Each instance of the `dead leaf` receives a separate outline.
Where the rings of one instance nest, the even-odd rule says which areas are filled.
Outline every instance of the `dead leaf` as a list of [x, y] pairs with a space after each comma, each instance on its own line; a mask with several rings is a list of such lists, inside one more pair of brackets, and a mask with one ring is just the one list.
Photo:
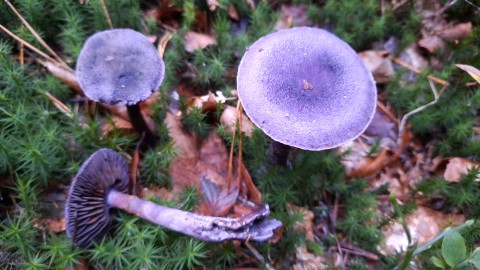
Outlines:
[[45, 61], [43, 60], [37, 59], [37, 63], [38, 62], [42, 65], [54, 76], [59, 79], [67, 85], [78, 93], [83, 94], [83, 92], [80, 87], [76, 78], [76, 76], [74, 72], [65, 69], [49, 61]]
[[170, 31], [166, 31], [162, 36], [160, 39], [159, 43], [157, 47], [157, 51], [161, 58], [162, 56], [162, 59], [167, 45], [169, 41], [170, 41], [173, 36], [171, 32]]
[[394, 71], [392, 61], [387, 57], [389, 52], [385, 51], [376, 51], [370, 50], [368, 51], [363, 51], [358, 54], [361, 59], [368, 69], [372, 74], [376, 82], [381, 84], [390, 82], [394, 75]]
[[466, 23], [460, 23], [444, 29], [443, 30], [439, 35], [442, 38], [448, 41], [457, 41], [464, 38], [468, 37], [471, 34], [472, 30], [472, 25], [471, 21]]
[[353, 178], [358, 178], [370, 176], [382, 169], [389, 161], [389, 157], [388, 150], [382, 148], [378, 154], [374, 157], [367, 157], [363, 158], [361, 162], [347, 175]]
[[424, 37], [418, 41], [418, 45], [423, 48], [427, 50], [431, 53], [433, 53], [436, 51], [442, 51], [445, 47], [445, 43], [442, 39], [437, 36], [426, 36]]
[[197, 212], [208, 216], [223, 216], [227, 215], [235, 203], [237, 199], [238, 195], [238, 188], [236, 187], [232, 188], [228, 190], [219, 186], [218, 186], [206, 178], [203, 178], [201, 182], [201, 188], [203, 195], [203, 200]]
[[461, 179], [462, 175], [464, 175], [468, 173], [468, 171], [474, 168], [478, 168], [480, 164], [463, 158], [456, 157], [454, 158], [450, 158], [445, 170], [444, 175], [445, 180], [449, 182], [459, 182]]
[[237, 21], [241, 20], [240, 19], [239, 15], [234, 5], [232, 4], [230, 4], [228, 9], [228, 13], [230, 17], [231, 18]]
[[68, 266], [64, 269], [68, 270], [89, 270], [90, 268], [88, 263], [86, 259], [82, 258], [80, 258], [77, 264], [76, 264], [72, 267]]
[[[230, 133], [230, 134], [233, 133], [234, 127], [235, 129], [236, 115], [236, 108], [232, 106], [225, 106], [224, 110], [220, 118], [220, 123], [224, 126], [226, 127], [226, 131]], [[241, 127], [241, 131], [247, 135], [249, 137], [253, 136], [252, 135], [253, 130], [255, 127], [254, 125], [244, 113], [242, 116]]]
[[480, 84], [480, 70], [472, 66], [468, 65], [460, 64], [456, 64], [457, 67], [467, 72], [476, 82]]
[[110, 120], [109, 121], [105, 121], [102, 125], [102, 136], [104, 137], [108, 136], [109, 133], [115, 129], [122, 129], [129, 130], [133, 129], [131, 122], [121, 117], [114, 115], [110, 118]]
[[295, 222], [294, 226], [294, 230], [301, 233], [305, 235], [305, 239], [312, 242], [315, 241], [314, 233], [313, 231], [314, 223], [313, 225], [314, 216], [313, 212], [305, 208], [297, 206], [289, 202], [288, 201], [286, 208], [287, 208], [287, 212], [291, 215], [297, 214], [298, 213], [302, 215], [303, 219], [304, 220]]
[[198, 49], [202, 49], [210, 45], [214, 45], [216, 44], [216, 40], [214, 37], [204, 34], [196, 32], [190, 31], [189, 31], [185, 34], [184, 39], [184, 44], [185, 50], [189, 52], [193, 52]]
[[[461, 224], [465, 221], [465, 217], [463, 215], [455, 214], [445, 214], [426, 207], [419, 207], [410, 215], [406, 217], [406, 222], [414, 242], [418, 242], [418, 245], [421, 245], [432, 239], [447, 227]], [[406, 234], [401, 224], [396, 222], [387, 228], [384, 232], [385, 245], [380, 249], [383, 254], [391, 254], [395, 252], [401, 252], [406, 250], [408, 246], [408, 242]]]
[[321, 255], [317, 255], [309, 253], [305, 245], [303, 245], [296, 248], [296, 254], [295, 252], [296, 261], [293, 266], [293, 270], [319, 270], [336, 268], [341, 265], [341, 259], [338, 253], [326, 253]]
[[73, 114], [70, 108], [67, 106], [62, 102], [52, 95], [47, 91], [45, 91], [45, 93], [47, 96], [52, 102], [57, 109], [58, 109], [69, 118], [73, 118]]
[[141, 190], [140, 195], [141, 198], [152, 197], [162, 200], [167, 200], [172, 198], [171, 194], [169, 190], [163, 187], [151, 186], [147, 188], [145, 187]]
[[275, 28], [277, 30], [303, 26], [309, 26], [312, 24], [308, 18], [307, 10], [307, 6], [303, 5], [291, 5], [293, 6], [281, 5], [281, 15], [279, 19], [276, 23]]
[[66, 218], [61, 218], [60, 220], [56, 220], [48, 218], [43, 218], [39, 219], [35, 219], [34, 223], [34, 227], [40, 229], [45, 229], [50, 231], [56, 233], [64, 232], [66, 230], [65, 219]]

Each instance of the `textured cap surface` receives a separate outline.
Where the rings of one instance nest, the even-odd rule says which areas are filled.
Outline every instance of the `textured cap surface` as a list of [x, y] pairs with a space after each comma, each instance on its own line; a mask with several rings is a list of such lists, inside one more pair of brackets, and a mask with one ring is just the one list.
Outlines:
[[371, 120], [376, 106], [376, 87], [373, 78], [353, 49], [346, 43], [334, 35], [324, 30], [307, 27], [299, 27], [272, 33], [258, 40], [247, 50], [240, 63], [237, 78], [237, 86], [238, 94], [247, 114], [255, 124], [274, 140], [292, 146], [308, 150], [321, 150], [336, 147], [359, 136], [366, 128]]
[[129, 175], [129, 168], [127, 163], [123, 157], [115, 151], [108, 149], [100, 149], [91, 155], [83, 164], [79, 170], [73, 181], [68, 195], [65, 212], [66, 228], [67, 234], [77, 246], [88, 248], [93, 244], [93, 241], [104, 235], [108, 229], [110, 224], [110, 209], [106, 203], [106, 198], [109, 190], [113, 189], [121, 192], [128, 193]]
[[86, 96], [95, 101], [110, 104], [121, 104], [130, 105], [135, 104], [148, 98], [152, 93], [156, 91], [163, 81], [165, 70], [164, 63], [151, 43], [143, 34], [130, 29], [115, 29], [99, 32], [88, 38], [83, 47], [77, 61], [76, 70], [76, 74], [78, 81]]

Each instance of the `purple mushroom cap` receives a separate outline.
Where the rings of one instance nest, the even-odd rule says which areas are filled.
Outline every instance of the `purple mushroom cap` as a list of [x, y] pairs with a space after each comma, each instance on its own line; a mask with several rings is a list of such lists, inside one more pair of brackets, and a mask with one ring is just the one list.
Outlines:
[[111, 224], [110, 209], [106, 201], [109, 190], [113, 189], [124, 193], [128, 193], [129, 179], [129, 168], [128, 164], [122, 156], [113, 150], [103, 148], [97, 151], [90, 156], [83, 164], [79, 170], [72, 183], [67, 199], [65, 211], [66, 231], [69, 238], [78, 246], [86, 248], [90, 247], [94, 241], [102, 237], [108, 230]]
[[153, 92], [157, 91], [163, 80], [165, 71], [164, 63], [158, 54], [155, 48], [149, 40], [142, 34], [130, 29], [114, 29], [96, 33], [87, 39], [78, 58], [76, 68], [76, 73], [78, 81], [86, 96], [95, 101], [110, 104], [116, 104], [133, 105], [150, 97]]
[[365, 130], [372, 118], [376, 107], [377, 92], [375, 82], [372, 76], [355, 52], [349, 45], [331, 33], [317, 28], [299, 27], [273, 33], [259, 39], [247, 50], [239, 65], [237, 79], [238, 94], [247, 114], [255, 124], [274, 140], [284, 144], [307, 150], [320, 150], [334, 148], [359, 136]]

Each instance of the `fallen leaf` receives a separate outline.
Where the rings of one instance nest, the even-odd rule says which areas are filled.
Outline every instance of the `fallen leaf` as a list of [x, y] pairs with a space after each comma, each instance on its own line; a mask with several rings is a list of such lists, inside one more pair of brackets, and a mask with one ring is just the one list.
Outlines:
[[201, 182], [201, 188], [203, 195], [203, 201], [198, 210], [198, 212], [204, 215], [213, 216], [223, 216], [227, 215], [235, 203], [237, 199], [238, 195], [238, 188], [234, 187], [229, 190], [218, 186], [206, 178], [203, 178]]
[[230, 17], [231, 18], [237, 21], [241, 20], [240, 19], [239, 15], [234, 5], [232, 4], [230, 4], [228, 9], [228, 13]]
[[368, 51], [363, 51], [358, 54], [361, 59], [368, 69], [372, 74], [376, 82], [382, 84], [387, 83], [391, 81], [394, 74], [394, 69], [391, 60], [387, 57], [389, 52], [385, 51], [376, 51], [370, 50]]
[[445, 169], [444, 176], [445, 180], [449, 182], [459, 182], [461, 179], [462, 175], [464, 175], [468, 173], [468, 171], [474, 168], [478, 168], [480, 164], [463, 158], [456, 157], [454, 158], [449, 159], [448, 163]]
[[466, 23], [460, 23], [444, 29], [443, 30], [439, 35], [442, 38], [448, 41], [457, 41], [464, 38], [468, 37], [471, 34], [472, 30], [472, 25], [471, 21]]
[[[220, 123], [224, 126], [225, 126], [227, 132], [232, 133], [235, 127], [236, 119], [236, 108], [232, 106], [226, 106], [225, 105], [224, 110], [220, 118]], [[249, 137], [253, 136], [252, 135], [253, 130], [255, 127], [254, 125], [245, 114], [242, 114], [241, 129], [241, 131], [247, 135]]]
[[34, 227], [36, 228], [49, 230], [50, 231], [56, 233], [64, 232], [66, 230], [65, 219], [66, 218], [61, 218], [60, 220], [56, 220], [48, 218], [43, 218], [39, 219], [35, 219], [34, 223]]
[[[447, 227], [461, 224], [465, 221], [465, 217], [463, 215], [455, 214], [447, 214], [424, 207], [419, 207], [411, 214], [406, 217], [406, 222], [410, 232], [413, 241], [421, 245], [432, 239]], [[392, 254], [396, 252], [402, 252], [406, 250], [408, 246], [408, 242], [406, 234], [401, 224], [397, 222], [387, 228], [384, 232], [385, 245], [380, 248], [380, 251], [385, 254]]]
[[57, 109], [58, 109], [69, 118], [73, 118], [73, 114], [70, 108], [67, 106], [62, 102], [52, 95], [47, 91], [44, 92], [47, 96], [52, 102]]
[[341, 259], [338, 253], [327, 253], [320, 255], [316, 255], [308, 252], [306, 245], [301, 245], [296, 248], [295, 256], [296, 260], [293, 266], [293, 270], [317, 270], [330, 269], [340, 267], [341, 263]]
[[465, 71], [478, 83], [480, 83], [480, 70], [472, 66], [468, 65], [460, 64], [456, 64], [457, 67]]
[[141, 190], [140, 195], [141, 198], [152, 197], [162, 200], [167, 200], [172, 198], [172, 196], [169, 190], [163, 187], [151, 186], [147, 188], [145, 187]]
[[376, 156], [372, 157], [367, 157], [363, 158], [361, 162], [348, 174], [349, 177], [356, 178], [367, 177], [372, 175], [376, 173], [384, 167], [388, 163], [389, 159], [389, 154], [387, 149], [382, 148]]
[[72, 71], [67, 70], [49, 61], [46, 61], [38, 59], [36, 61], [38, 62], [42, 65], [54, 76], [59, 79], [67, 85], [78, 93], [83, 94], [83, 93], [77, 80], [76, 77], [75, 73]]
[[82, 258], [80, 258], [78, 262], [72, 267], [73, 266], [68, 266], [64, 269], [69, 270], [89, 270], [90, 268], [88, 263], [86, 259]]
[[121, 117], [114, 115], [108, 120], [110, 121], [104, 121], [102, 125], [102, 136], [105, 137], [112, 131], [116, 129], [122, 129], [129, 130], [133, 129], [131, 122]]
[[418, 41], [418, 45], [423, 48], [427, 50], [431, 53], [433, 53], [436, 51], [442, 51], [445, 47], [445, 43], [440, 37], [436, 36], [426, 36], [424, 37]]
[[312, 242], [315, 241], [314, 236], [313, 228], [314, 226], [313, 222], [314, 218], [314, 216], [313, 212], [305, 208], [297, 206], [289, 202], [286, 204], [287, 212], [291, 215], [297, 214], [298, 213], [302, 215], [303, 219], [304, 220], [295, 222], [294, 226], [294, 230], [305, 235], [305, 239]]
[[157, 47], [157, 51], [161, 58], [162, 56], [162, 59], [167, 45], [169, 41], [170, 41], [173, 36], [171, 32], [170, 31], [166, 31], [162, 36], [160, 39], [159, 43]]
[[216, 41], [214, 37], [204, 34], [191, 31], [189, 31], [185, 34], [184, 39], [184, 44], [185, 50], [189, 52], [193, 52], [198, 49], [202, 49], [210, 45], [215, 45]]

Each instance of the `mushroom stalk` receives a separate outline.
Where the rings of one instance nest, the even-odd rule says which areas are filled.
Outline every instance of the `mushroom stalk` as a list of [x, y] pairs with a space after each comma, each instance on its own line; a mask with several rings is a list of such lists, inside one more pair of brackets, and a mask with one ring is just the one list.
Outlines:
[[123, 210], [155, 224], [160, 225], [174, 231], [188, 235], [200, 240], [211, 242], [219, 242], [233, 239], [244, 240], [265, 241], [273, 236], [273, 229], [281, 226], [281, 222], [274, 220], [267, 220], [263, 218], [269, 215], [269, 209], [267, 205], [264, 205], [259, 209], [254, 212], [240, 218], [225, 218], [208, 216], [204, 216], [176, 209], [166, 207], [141, 199], [137, 197], [113, 190], [110, 190], [107, 196], [107, 202], [109, 206]]
[[291, 147], [277, 141], [272, 141], [269, 152], [271, 156], [270, 159], [270, 164], [274, 166], [278, 166], [287, 167], [287, 162], [289, 153], [291, 149]]
[[157, 143], [157, 138], [148, 127], [140, 109], [140, 105], [138, 103], [136, 104], [127, 106], [128, 115], [130, 119], [132, 125], [136, 132], [143, 138], [142, 145], [147, 146], [147, 148], [154, 148]]

